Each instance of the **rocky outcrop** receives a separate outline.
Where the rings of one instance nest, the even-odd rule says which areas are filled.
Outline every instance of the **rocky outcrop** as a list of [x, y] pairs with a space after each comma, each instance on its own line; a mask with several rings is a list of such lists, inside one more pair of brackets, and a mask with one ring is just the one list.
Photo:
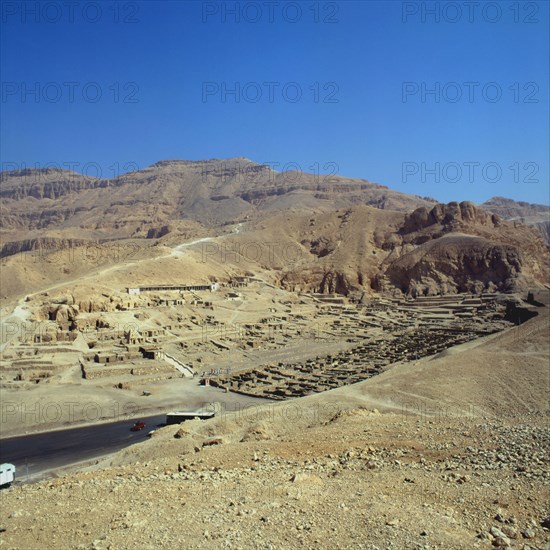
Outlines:
[[104, 312], [109, 311], [109, 300], [105, 299], [90, 298], [85, 300], [79, 301], [78, 306], [80, 311], [88, 313], [99, 312]]
[[434, 295], [445, 293], [524, 290], [529, 287], [538, 288], [546, 282], [550, 274], [550, 257], [548, 248], [532, 229], [524, 225], [503, 221], [497, 215], [489, 213], [468, 202], [454, 203], [416, 209], [413, 213], [393, 217], [391, 222], [382, 215], [364, 207], [335, 213], [333, 217], [309, 217], [301, 226], [301, 234], [310, 234], [309, 238], [300, 240], [304, 253], [297, 264], [289, 267], [280, 282], [285, 288], [348, 295], [355, 290], [413, 295]]
[[332, 239], [328, 238], [324, 236], [322, 236], [312, 241], [304, 241], [300, 244], [310, 249], [310, 253], [320, 258], [327, 256], [335, 250], [336, 246]]
[[436, 204], [431, 210], [424, 207], [419, 208], [406, 217], [399, 234], [406, 235], [424, 230], [428, 228], [436, 228], [440, 234], [455, 231], [465, 225], [470, 224], [487, 225], [496, 227], [500, 224], [500, 219], [497, 215], [492, 215], [477, 207], [471, 202], [465, 201], [460, 203], [456, 202], [452, 202], [447, 204]]
[[62, 325], [75, 321], [78, 316], [79, 312], [78, 306], [63, 304], [59, 305], [55, 305], [49, 309], [49, 320], [57, 322], [60, 325]]
[[353, 285], [346, 274], [336, 271], [330, 271], [332, 272], [325, 273], [319, 286], [319, 292], [325, 294], [331, 294], [335, 293], [344, 295], [348, 295], [349, 291], [357, 289], [357, 285]]
[[155, 239], [160, 238], [166, 235], [172, 231], [172, 227], [169, 225], [164, 225], [160, 227], [155, 227], [151, 228], [148, 230], [146, 238], [149, 239]]
[[449, 235], [435, 242], [420, 246], [412, 252], [405, 254], [390, 264], [385, 273], [391, 284], [406, 294], [414, 296], [444, 294], [465, 292], [478, 293], [485, 290], [506, 292], [515, 290], [520, 282], [519, 278], [523, 267], [523, 262], [520, 252], [514, 247], [491, 242], [477, 237]]

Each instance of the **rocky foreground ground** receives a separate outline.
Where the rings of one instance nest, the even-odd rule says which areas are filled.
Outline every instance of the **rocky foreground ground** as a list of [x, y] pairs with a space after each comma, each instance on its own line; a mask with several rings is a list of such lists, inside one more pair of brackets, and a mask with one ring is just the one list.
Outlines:
[[[466, 548], [504, 547], [544, 549], [550, 541], [547, 503], [549, 474], [544, 450], [550, 442], [543, 417], [532, 417], [521, 422], [495, 423], [472, 418], [418, 418], [352, 408], [300, 431], [287, 430], [288, 437], [270, 435], [270, 420], [240, 419], [240, 443], [232, 443], [223, 435], [210, 436], [207, 424], [196, 421], [184, 426], [164, 428], [173, 437], [156, 449], [152, 440], [140, 461], [13, 488], [2, 493], [2, 546], [6, 548], [229, 548]], [[167, 457], [147, 458], [158, 450]], [[127, 449], [124, 463], [133, 452]], [[227, 428], [234, 433], [233, 420]], [[215, 432], [224, 431], [218, 423]]]
[[[399, 366], [361, 384], [204, 421], [197, 420], [159, 429], [150, 440], [111, 456], [90, 468], [33, 484], [15, 486], [1, 492], [1, 547], [10, 549], [59, 548], [100, 549], [161, 548], [396, 548], [455, 549], [492, 548], [546, 549], [550, 542], [548, 446], [548, 316], [543, 314], [514, 331], [452, 355]], [[396, 405], [406, 387], [418, 399], [414, 407]], [[388, 383], [390, 388], [385, 403], [381, 391]], [[438, 379], [447, 368], [446, 388]], [[448, 388], [455, 388], [453, 405], [448, 397]], [[441, 386], [439, 401], [433, 392]]]

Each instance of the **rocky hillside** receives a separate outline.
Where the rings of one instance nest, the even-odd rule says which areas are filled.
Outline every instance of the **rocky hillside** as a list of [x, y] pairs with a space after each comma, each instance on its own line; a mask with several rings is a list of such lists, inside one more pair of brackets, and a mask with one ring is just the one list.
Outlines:
[[[62, 286], [64, 281], [72, 288], [81, 282], [86, 289], [93, 280], [100, 288], [121, 290], [128, 286], [144, 284], [172, 284], [182, 281], [228, 281], [232, 275], [257, 274], [265, 280], [289, 290], [349, 294], [354, 292], [370, 294], [381, 292], [400, 295], [435, 295], [443, 293], [494, 291], [511, 292], [544, 286], [549, 281], [550, 257], [547, 246], [535, 230], [525, 225], [505, 221], [468, 203], [452, 204], [418, 209], [410, 214], [366, 206], [357, 206], [334, 211], [316, 212], [290, 211], [267, 214], [262, 218], [222, 229], [225, 233], [200, 239], [200, 226], [184, 228], [181, 224], [141, 239], [128, 239], [82, 244], [76, 241], [57, 249], [64, 240], [42, 239], [8, 243], [3, 250], [2, 269], [2, 299], [7, 301], [41, 289]], [[22, 250], [18, 246], [30, 247], [29, 251], [10, 256], [6, 253]], [[187, 247], [186, 242], [191, 244], [182, 257], [177, 247]]]
[[550, 272], [550, 257], [547, 246], [533, 228], [504, 221], [467, 202], [436, 205], [430, 208], [422, 207], [409, 214], [385, 211], [363, 206], [314, 215], [279, 214], [256, 224], [251, 232], [240, 235], [235, 239], [245, 251], [248, 241], [270, 242], [277, 228], [279, 252], [262, 259], [278, 276], [279, 284], [296, 290], [310, 290], [348, 294], [354, 290], [370, 292], [381, 291], [392, 292], [397, 291], [412, 295], [432, 295], [442, 293], [493, 291], [512, 291], [531, 286], [539, 286], [547, 282]]
[[550, 206], [537, 204], [533, 204], [521, 201], [516, 201], [501, 197], [493, 197], [480, 206], [490, 212], [497, 214], [502, 218], [506, 220], [517, 221], [530, 225], [538, 229], [544, 238], [546, 243], [550, 245]]
[[548, 250], [541, 238], [533, 231], [526, 227], [504, 222], [496, 215], [487, 213], [468, 202], [437, 205], [430, 210], [422, 207], [406, 217], [399, 232], [404, 245], [417, 245], [417, 247], [389, 264], [384, 274], [395, 287], [412, 294], [432, 294], [454, 292], [479, 292], [483, 290], [511, 291], [531, 285], [548, 281], [550, 266]]

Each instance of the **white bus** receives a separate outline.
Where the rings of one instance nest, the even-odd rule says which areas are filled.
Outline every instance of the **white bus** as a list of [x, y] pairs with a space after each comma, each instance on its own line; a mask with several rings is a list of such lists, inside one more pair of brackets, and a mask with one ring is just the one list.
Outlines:
[[15, 466], [9, 463], [5, 463], [0, 465], [0, 486], [5, 487], [3, 486], [8, 486], [14, 481], [15, 475]]

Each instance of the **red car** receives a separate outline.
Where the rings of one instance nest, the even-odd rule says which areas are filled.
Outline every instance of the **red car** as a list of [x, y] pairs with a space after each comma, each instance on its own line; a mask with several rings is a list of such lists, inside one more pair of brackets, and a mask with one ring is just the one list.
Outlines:
[[137, 421], [131, 428], [131, 431], [139, 431], [145, 428], [145, 423], [141, 421]]

